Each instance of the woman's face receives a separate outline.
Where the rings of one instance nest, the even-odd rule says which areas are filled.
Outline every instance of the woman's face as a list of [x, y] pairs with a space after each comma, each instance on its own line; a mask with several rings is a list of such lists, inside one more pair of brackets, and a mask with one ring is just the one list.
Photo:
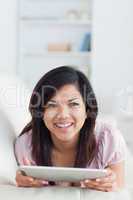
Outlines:
[[52, 98], [50, 99], [46, 105], [44, 112], [44, 122], [46, 126], [49, 130], [52, 138], [56, 138], [56, 140], [65, 141], [70, 141], [77, 136], [78, 136], [79, 132], [83, 125], [85, 121], [86, 117], [86, 111], [84, 103], [82, 97], [80, 93], [77, 89], [75, 85], [74, 85], [69, 84], [64, 86], [56, 92], [56, 95]]

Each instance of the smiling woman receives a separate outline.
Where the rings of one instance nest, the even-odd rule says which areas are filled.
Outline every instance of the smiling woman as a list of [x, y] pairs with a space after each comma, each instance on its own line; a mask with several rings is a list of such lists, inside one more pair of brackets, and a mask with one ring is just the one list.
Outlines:
[[[98, 122], [97, 117], [98, 110], [96, 98], [90, 83], [86, 76], [81, 72], [72, 68], [72, 67], [63, 66], [54, 69], [50, 71], [41, 78], [34, 89], [31, 98], [29, 108], [32, 118], [31, 122], [26, 126], [16, 141], [15, 146], [15, 153], [18, 164], [23, 165], [53, 166], [68, 167], [95, 168], [99, 169], [108, 168], [108, 173], [107, 177], [96, 180], [85, 180], [84, 182], [76, 183], [70, 183], [67, 185], [76, 185], [103, 191], [113, 191], [123, 186], [124, 182], [124, 155], [125, 143], [120, 133], [110, 125], [103, 122]], [[16, 179], [18, 186], [34, 186], [38, 187], [50, 184], [52, 183], [45, 180], [39, 180], [26, 176], [21, 171], [17, 172]]]

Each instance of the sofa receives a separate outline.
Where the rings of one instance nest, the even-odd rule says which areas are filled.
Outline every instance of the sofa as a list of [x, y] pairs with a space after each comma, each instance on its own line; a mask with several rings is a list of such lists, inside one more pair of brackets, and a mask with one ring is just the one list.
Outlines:
[[[96, 200], [103, 200], [108, 198], [108, 200], [133, 200], [133, 170], [132, 172], [133, 166], [133, 158], [127, 147], [127, 155], [125, 171], [126, 171], [126, 184], [124, 189], [120, 191], [116, 192], [104, 192], [87, 189], [76, 187], [51, 186], [40, 188], [34, 188], [18, 187], [16, 186], [15, 177], [17, 168], [17, 164], [14, 155], [13, 144], [15, 139], [18, 135], [23, 127], [30, 119], [30, 117], [27, 108], [28, 103], [31, 92], [27, 88], [24, 83], [14, 76], [10, 77], [10, 78], [3, 74], [0, 80], [0, 125], [0, 153], [1, 151], [0, 160], [0, 200], [34, 200], [34, 199], [41, 200], [45, 199], [48, 200], [89, 200], [87, 199]], [[23, 103], [21, 102], [23, 98]]]

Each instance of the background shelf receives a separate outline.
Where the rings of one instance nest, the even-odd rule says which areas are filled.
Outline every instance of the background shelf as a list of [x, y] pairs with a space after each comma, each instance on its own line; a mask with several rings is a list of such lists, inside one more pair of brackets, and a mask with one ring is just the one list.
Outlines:
[[67, 20], [63, 19], [65, 20], [59, 19], [48, 19], [40, 17], [22, 17], [21, 19], [22, 21], [20, 22], [25, 23], [23, 22], [27, 23], [25, 22], [30, 23], [36, 23], [34, 22], [40, 23], [47, 24], [51, 25], [49, 24], [65, 25], [86, 25], [90, 26], [91, 24], [91, 20], [87, 19], [89, 20], [76, 19], [78, 20], [71, 20], [65, 19]]
[[32, 52], [30, 53], [31, 52], [26, 53], [25, 52], [23, 56], [26, 57], [58, 57], [56, 56], [61, 57], [59, 56], [66, 57], [88, 57], [92, 54], [91, 53], [87, 51], [88, 52], [51, 52], [37, 53]]
[[[86, 42], [86, 36], [91, 33], [91, 26], [92, 22], [91, 18], [92, 4], [92, 0], [67, 0], [69, 1], [61, 0], [20, 0], [19, 3], [18, 29], [19, 33], [18, 38], [18, 67], [17, 72], [19, 76], [27, 82], [30, 88], [33, 88], [35, 84], [42, 75], [51, 69], [58, 66], [65, 65], [75, 66], [82, 71], [89, 77], [90, 76], [91, 54], [89, 43]], [[88, 41], [90, 41], [92, 37], [88, 37]], [[63, 51], [63, 46], [64, 48], [67, 51]], [[56, 45], [56, 52], [54, 50]], [[48, 51], [50, 47], [50, 51]]]

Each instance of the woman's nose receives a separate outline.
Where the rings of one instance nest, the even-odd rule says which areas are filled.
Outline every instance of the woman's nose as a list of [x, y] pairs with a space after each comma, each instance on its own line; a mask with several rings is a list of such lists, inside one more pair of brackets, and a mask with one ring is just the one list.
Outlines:
[[58, 109], [57, 117], [60, 118], [65, 118], [69, 116], [69, 109], [65, 106], [61, 107]]

